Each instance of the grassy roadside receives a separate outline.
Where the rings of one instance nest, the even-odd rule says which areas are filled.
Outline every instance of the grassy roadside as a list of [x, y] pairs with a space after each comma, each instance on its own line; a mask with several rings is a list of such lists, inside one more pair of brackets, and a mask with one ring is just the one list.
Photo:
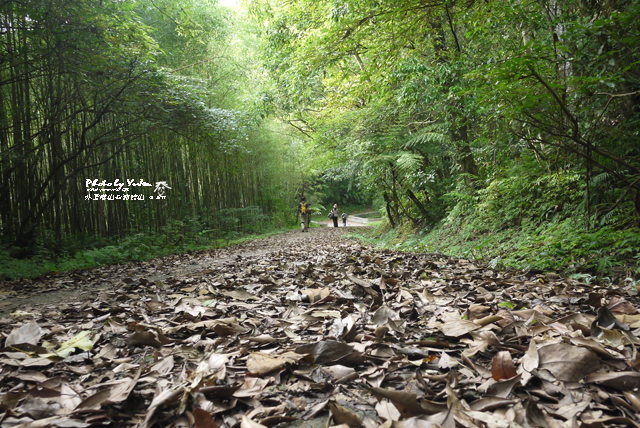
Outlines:
[[[489, 180], [477, 189], [462, 186], [456, 191], [445, 195], [446, 204], [444, 217], [435, 224], [424, 227], [405, 222], [392, 230], [386, 222], [367, 232], [358, 230], [359, 238], [378, 246], [409, 251], [437, 253], [480, 261], [495, 269], [506, 269], [551, 271], [589, 281], [640, 283], [640, 219], [632, 214], [633, 201], [626, 201], [615, 208], [605, 205], [592, 207], [592, 220], [587, 228], [584, 180], [580, 174], [572, 172], [557, 172], [550, 174], [530, 169], [524, 175], [510, 174]], [[594, 195], [598, 187], [592, 182]]]
[[137, 234], [97, 248], [87, 249], [53, 260], [49, 254], [39, 254], [29, 259], [19, 259], [11, 257], [6, 249], [0, 250], [0, 281], [39, 276], [81, 269], [92, 268], [97, 266], [146, 260], [182, 253], [220, 248], [283, 233], [298, 228], [295, 226], [275, 228], [262, 233], [237, 236], [205, 242], [192, 241], [180, 237], [168, 245], [166, 235], [157, 235]]
[[640, 279], [640, 231], [636, 228], [618, 230], [611, 226], [588, 232], [582, 226], [569, 219], [556, 222], [545, 222], [537, 225], [524, 223], [519, 227], [479, 232], [471, 218], [461, 217], [458, 222], [448, 217], [430, 229], [426, 228], [417, 230], [407, 224], [392, 230], [387, 223], [380, 224], [373, 229], [351, 234], [356, 237], [376, 246], [400, 250], [443, 254], [483, 262], [493, 269], [506, 269], [551, 271], [588, 281], [603, 280], [611, 282], [630, 282], [634, 284]]
[[[0, 281], [32, 277], [112, 264], [146, 260], [182, 253], [220, 248], [299, 229], [299, 223], [297, 219], [293, 224], [286, 226], [263, 226], [267, 231], [255, 233], [228, 232], [225, 238], [217, 239], [209, 239], [202, 233], [183, 235], [184, 227], [168, 228], [166, 233], [150, 234], [139, 233], [121, 239], [98, 242], [93, 245], [74, 242], [68, 245], [69, 249], [60, 255], [40, 248], [32, 258], [13, 258], [7, 248], [0, 248]], [[320, 212], [313, 216], [314, 221], [326, 220], [325, 216]], [[365, 209], [361, 207], [349, 207], [355, 211]], [[322, 227], [312, 223], [310, 227]]]

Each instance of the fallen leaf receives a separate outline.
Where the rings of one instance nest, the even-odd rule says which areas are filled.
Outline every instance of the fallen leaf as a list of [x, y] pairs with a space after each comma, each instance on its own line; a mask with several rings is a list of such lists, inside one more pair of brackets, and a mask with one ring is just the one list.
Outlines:
[[438, 364], [438, 368], [444, 368], [448, 369], [456, 367], [459, 363], [455, 360], [450, 357], [446, 352], [442, 352]]
[[538, 346], [536, 340], [532, 337], [527, 351], [521, 360], [522, 368], [528, 372], [531, 372], [539, 367], [539, 357], [537, 348]]
[[632, 391], [640, 389], [640, 372], [630, 371], [624, 371], [620, 372], [616, 372], [603, 374], [599, 373], [593, 373], [586, 377], [585, 381], [588, 383], [596, 383], [600, 385], [607, 386], [624, 391]]
[[469, 403], [470, 408], [475, 411], [479, 411], [483, 412], [486, 411], [493, 410], [515, 404], [517, 402], [514, 400], [507, 399], [500, 397], [496, 397], [486, 396], [482, 398]]
[[243, 414], [241, 424], [241, 428], [268, 428], [258, 423], [248, 418], [244, 415]]
[[20, 327], [13, 330], [7, 337], [5, 341], [5, 346], [8, 348], [18, 344], [26, 344], [37, 345], [41, 337], [46, 334], [50, 330], [43, 329], [33, 320], [28, 323]]
[[347, 408], [335, 402], [331, 401], [329, 403], [330, 409], [334, 419], [337, 424], [345, 424], [351, 427], [360, 427], [362, 424], [362, 418], [358, 415]]
[[544, 413], [542, 411], [538, 406], [535, 400], [530, 396], [526, 401], [525, 409], [524, 410], [525, 426], [545, 428], [548, 428], [548, 425], [544, 417]]
[[520, 374], [508, 380], [503, 380], [496, 382], [487, 388], [487, 395], [492, 395], [497, 397], [506, 398], [510, 395], [513, 388], [520, 384], [521, 378]]
[[[391, 428], [437, 428], [442, 426], [434, 422], [426, 421], [416, 417], [412, 417], [414, 418], [409, 418], [405, 420], [399, 421], [393, 421], [390, 425]], [[386, 428], [384, 425], [379, 428]]]
[[502, 351], [497, 353], [494, 357], [492, 361], [492, 366], [491, 370], [493, 379], [497, 381], [503, 380], [510, 379], [517, 375], [516, 369], [510, 354], [509, 351]]
[[126, 380], [115, 386], [110, 390], [108, 401], [114, 403], [118, 403], [123, 401], [127, 399], [129, 395], [136, 385], [141, 374], [142, 368], [140, 367], [132, 378], [128, 380]]
[[375, 387], [370, 387], [363, 384], [364, 387], [369, 390], [380, 400], [383, 398], [390, 400], [400, 413], [403, 418], [409, 418], [414, 416], [435, 414], [447, 409], [446, 405], [438, 403], [434, 403], [426, 400], [418, 400], [416, 394], [409, 392], [386, 389]]
[[276, 342], [276, 339], [268, 335], [261, 335], [259, 336], [249, 337], [248, 340], [252, 342], [261, 343], [271, 343]]
[[261, 375], [274, 371], [282, 369], [289, 365], [297, 363], [308, 358], [307, 354], [302, 354], [294, 352], [289, 352], [282, 355], [278, 355], [274, 356], [259, 352], [253, 352], [247, 361], [247, 368], [250, 373]]
[[629, 325], [623, 323], [616, 318], [613, 314], [606, 306], [602, 306], [598, 311], [597, 318], [593, 322], [591, 326], [591, 335], [594, 337], [600, 336], [602, 328], [607, 329], [611, 329], [616, 328], [625, 331], [629, 331], [630, 329]]
[[625, 299], [617, 296], [612, 298], [612, 299], [606, 307], [612, 312], [627, 314], [637, 314], [638, 310], [630, 303]]
[[217, 424], [209, 413], [202, 409], [197, 408], [193, 410], [194, 424], [194, 428], [218, 428]]
[[400, 413], [396, 407], [389, 401], [389, 400], [385, 399], [376, 404], [375, 409], [378, 414], [382, 419], [394, 421], [398, 421], [401, 417]]
[[149, 332], [145, 332], [141, 331], [142, 332], [137, 332], [130, 335], [126, 340], [127, 344], [130, 346], [151, 346], [155, 348], [161, 348], [162, 344], [158, 341], [153, 333]]
[[329, 362], [336, 361], [350, 354], [354, 353], [354, 349], [353, 346], [340, 342], [332, 340], [325, 340], [316, 343], [298, 346], [295, 351], [296, 353], [303, 354], [311, 354], [313, 357], [316, 364], [323, 364]]
[[582, 379], [587, 375], [597, 370], [600, 366], [599, 361], [594, 353], [584, 348], [574, 346], [567, 344], [562, 343], [544, 346], [538, 349], [539, 359], [539, 368], [549, 370], [557, 379], [565, 381], [577, 381]]
[[453, 320], [446, 322], [439, 327], [445, 336], [450, 337], [459, 337], [481, 328], [481, 326], [473, 322], [468, 320]]

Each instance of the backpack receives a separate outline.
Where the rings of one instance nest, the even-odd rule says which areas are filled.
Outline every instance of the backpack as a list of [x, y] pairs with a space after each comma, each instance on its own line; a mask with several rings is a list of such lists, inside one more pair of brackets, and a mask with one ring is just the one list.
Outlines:
[[333, 218], [333, 213], [331, 210], [328, 215], [328, 218], [331, 219]]
[[305, 203], [301, 203], [300, 206], [300, 210], [301, 214], [306, 214], [307, 210], [307, 204]]

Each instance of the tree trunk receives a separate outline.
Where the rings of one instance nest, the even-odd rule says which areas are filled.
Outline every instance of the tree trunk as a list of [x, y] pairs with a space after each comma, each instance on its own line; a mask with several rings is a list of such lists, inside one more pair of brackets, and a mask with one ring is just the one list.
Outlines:
[[387, 192], [384, 192], [383, 195], [385, 202], [385, 206], [388, 218], [392, 228], [396, 228], [396, 224], [394, 220], [390, 206], [390, 202], [389, 197]]
[[416, 196], [412, 191], [411, 189], [407, 189], [407, 195], [415, 204], [419, 210], [423, 218], [427, 219], [429, 214], [422, 203]]

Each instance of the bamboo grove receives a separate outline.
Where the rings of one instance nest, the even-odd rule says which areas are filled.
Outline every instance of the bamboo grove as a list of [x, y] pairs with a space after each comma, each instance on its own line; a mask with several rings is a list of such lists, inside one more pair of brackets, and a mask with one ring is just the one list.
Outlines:
[[[289, 156], [265, 138], [252, 114], [235, 108], [236, 83], [244, 78], [229, 48], [231, 35], [224, 11], [211, 2], [198, 3], [159, 1], [152, 4], [103, 0], [30, 0], [0, 2], [0, 224], [3, 246], [11, 248], [15, 257], [32, 256], [37, 244], [60, 250], [65, 242], [84, 239], [92, 242], [139, 233], [157, 233], [172, 227], [177, 234], [207, 232], [206, 237], [219, 237], [222, 231], [259, 227], [274, 210], [282, 210], [285, 189], [275, 168], [291, 168]], [[116, 194], [95, 184], [111, 184], [147, 182], [151, 187], [128, 186], [130, 191]], [[157, 182], [166, 182], [163, 199], [152, 200]]]

